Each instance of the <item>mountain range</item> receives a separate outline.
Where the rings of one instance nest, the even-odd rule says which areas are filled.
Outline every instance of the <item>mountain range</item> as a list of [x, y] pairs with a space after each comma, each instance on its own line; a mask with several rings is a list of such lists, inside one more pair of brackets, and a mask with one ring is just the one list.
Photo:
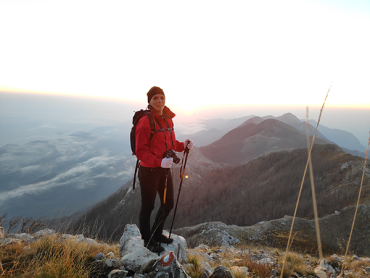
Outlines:
[[[251, 117], [210, 145], [191, 150], [186, 168], [187, 177], [182, 188], [179, 205], [173, 227], [176, 229], [214, 221], [220, 221], [228, 225], [249, 226], [260, 222], [281, 218], [287, 215], [293, 215], [308, 155], [306, 137], [302, 131], [276, 119], [269, 118], [265, 120], [255, 117]], [[364, 159], [345, 152], [340, 147], [321, 138], [315, 138], [312, 156], [315, 190], [319, 217], [330, 215], [347, 207], [354, 206], [357, 200], [362, 178]], [[70, 218], [64, 219], [64, 223], [68, 223], [68, 228], [76, 232], [81, 231], [105, 239], [118, 239], [127, 223], [137, 223], [140, 209], [140, 185], [133, 191], [131, 186], [133, 182], [129, 181], [116, 192], [86, 211]], [[311, 188], [309, 178], [304, 179], [297, 215], [302, 218], [312, 219], [313, 213]], [[370, 197], [369, 164], [367, 164], [361, 198], [361, 204], [369, 204]], [[178, 190], [180, 164], [172, 168], [176, 193]], [[172, 211], [164, 228], [171, 228]], [[159, 205], [157, 201], [155, 212]], [[296, 121], [297, 126], [302, 125]]]
[[[253, 123], [258, 124], [267, 119], [274, 119], [291, 126], [305, 133], [307, 129], [305, 121], [299, 119], [290, 112], [278, 117], [271, 116], [271, 115], [262, 117], [250, 116], [228, 120], [222, 119], [218, 119], [206, 120], [202, 122], [204, 129], [196, 133], [184, 135], [179, 137], [181, 139], [192, 138], [198, 147], [206, 146], [218, 140], [230, 131], [242, 125], [247, 125]], [[345, 151], [358, 156], [365, 157], [365, 153], [366, 149], [354, 135], [346, 131], [329, 128], [320, 124], [316, 132], [316, 137], [320, 138], [328, 142], [334, 143], [344, 149]], [[313, 120], [310, 120], [309, 131], [310, 136], [313, 136], [316, 130], [317, 122]]]
[[[50, 218], [70, 215], [76, 212], [84, 213], [98, 202], [112, 194], [116, 195], [119, 188], [123, 189], [128, 187], [133, 174], [135, 159], [131, 156], [128, 138], [130, 127], [116, 124], [109, 126], [102, 126], [85, 131], [76, 131], [69, 133], [60, 132], [57, 139], [33, 141], [26, 144], [9, 144], [0, 148], [0, 179], [1, 183], [0, 196], [0, 211], [7, 213], [9, 217], [19, 215], [26, 217], [46, 217]], [[262, 155], [283, 150], [291, 150], [307, 147], [306, 136], [302, 131], [307, 125], [290, 113], [277, 117], [268, 116], [264, 117], [248, 116], [231, 120], [221, 119], [213, 119], [204, 122], [205, 128], [211, 128], [202, 132], [204, 139], [213, 141], [202, 147], [196, 137], [186, 135], [195, 141], [195, 145], [201, 147], [195, 149], [189, 157], [190, 168], [199, 173], [200, 177], [212, 170], [225, 168], [229, 164], [236, 166], [250, 161]], [[325, 130], [316, 134], [315, 145], [334, 142], [333, 136], [327, 136]], [[355, 136], [345, 132], [337, 131], [341, 137], [343, 133], [350, 138]], [[208, 137], [214, 130], [218, 134], [212, 138]], [[314, 126], [310, 126], [311, 141], [314, 130]], [[196, 177], [189, 176], [188, 182]]]

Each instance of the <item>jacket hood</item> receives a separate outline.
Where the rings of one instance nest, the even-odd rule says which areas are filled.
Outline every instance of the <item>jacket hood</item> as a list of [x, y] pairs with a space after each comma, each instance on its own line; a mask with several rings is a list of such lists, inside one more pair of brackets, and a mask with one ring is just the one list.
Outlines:
[[[175, 117], [177, 115], [171, 111], [166, 105], [163, 110], [163, 118], [167, 119], [171, 119]], [[157, 117], [161, 118], [161, 116], [157, 114], [151, 105], [148, 105], [148, 108], [155, 117]]]

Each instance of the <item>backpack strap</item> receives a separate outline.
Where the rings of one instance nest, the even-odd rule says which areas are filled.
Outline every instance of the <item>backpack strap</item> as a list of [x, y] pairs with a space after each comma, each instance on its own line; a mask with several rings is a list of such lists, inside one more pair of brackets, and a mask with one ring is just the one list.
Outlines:
[[155, 125], [153, 117], [150, 112], [149, 110], [144, 110], [144, 112], [148, 117], [150, 122], [151, 132], [150, 134], [149, 145], [150, 143], [153, 138], [155, 131], [156, 133], [155, 126]]

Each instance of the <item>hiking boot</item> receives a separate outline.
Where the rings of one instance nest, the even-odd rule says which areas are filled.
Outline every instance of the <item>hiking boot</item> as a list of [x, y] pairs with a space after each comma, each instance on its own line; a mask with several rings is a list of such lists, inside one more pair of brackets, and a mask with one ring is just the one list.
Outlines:
[[155, 253], [159, 253], [165, 250], [164, 249], [162, 246], [159, 246], [159, 242], [158, 244], [155, 240], [152, 239], [148, 244], [148, 241], [144, 241], [144, 247], [145, 247], [151, 251], [151, 252]]
[[167, 244], [171, 244], [173, 241], [173, 239], [166, 236], [162, 234], [160, 240], [161, 242]]

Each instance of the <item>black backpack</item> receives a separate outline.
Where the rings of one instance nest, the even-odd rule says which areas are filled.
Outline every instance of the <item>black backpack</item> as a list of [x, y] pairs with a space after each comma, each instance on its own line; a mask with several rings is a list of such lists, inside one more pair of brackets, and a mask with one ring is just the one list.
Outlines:
[[[163, 132], [166, 130], [172, 131], [174, 129], [169, 127], [166, 129], [162, 128], [161, 124], [154, 119], [150, 112], [150, 110], [143, 110], [141, 109], [140, 111], [136, 111], [133, 117], [133, 126], [130, 133], [130, 141], [132, 153], [132, 155], [136, 155], [136, 128], [137, 124], [142, 117], [146, 115], [149, 118], [151, 130], [149, 142], [150, 143], [153, 137], [156, 132]], [[139, 168], [139, 159], [137, 159], [134, 176], [133, 183], [133, 191], [135, 188], [136, 177], [138, 166]], [[157, 130], [155, 129], [155, 123], [156, 121], [160, 128], [161, 129]], [[172, 125], [173, 127], [173, 123], [172, 121]]]

